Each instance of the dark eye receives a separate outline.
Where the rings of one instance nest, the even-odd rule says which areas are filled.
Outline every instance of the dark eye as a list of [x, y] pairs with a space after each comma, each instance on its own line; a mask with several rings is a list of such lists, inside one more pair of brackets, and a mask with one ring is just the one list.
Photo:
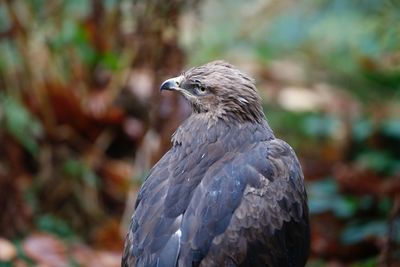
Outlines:
[[207, 91], [205, 87], [201, 86], [196, 86], [195, 88], [195, 92], [200, 95], [204, 95]]

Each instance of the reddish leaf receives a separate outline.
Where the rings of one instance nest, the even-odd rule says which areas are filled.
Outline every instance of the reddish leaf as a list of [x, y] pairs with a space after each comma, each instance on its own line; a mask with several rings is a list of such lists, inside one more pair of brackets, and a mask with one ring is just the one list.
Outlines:
[[105, 223], [101, 226], [99, 227], [95, 230], [93, 235], [95, 244], [103, 249], [106, 249], [116, 251], [120, 250], [123, 246], [123, 242], [121, 233], [120, 228], [120, 223], [115, 219], [110, 219]]
[[334, 171], [334, 175], [342, 192], [358, 195], [364, 195], [368, 194], [378, 196], [381, 194], [381, 188], [383, 180], [374, 173], [372, 171], [355, 167], [346, 165], [339, 165]]
[[68, 256], [66, 254], [67, 250], [64, 244], [58, 239], [52, 235], [44, 233], [35, 233], [27, 238], [22, 245], [23, 250], [26, 255], [41, 265], [46, 266], [60, 267], [69, 266]]
[[72, 258], [82, 266], [91, 267], [120, 267], [122, 254], [119, 252], [97, 251], [90, 248], [84, 245], [76, 245], [72, 250]]

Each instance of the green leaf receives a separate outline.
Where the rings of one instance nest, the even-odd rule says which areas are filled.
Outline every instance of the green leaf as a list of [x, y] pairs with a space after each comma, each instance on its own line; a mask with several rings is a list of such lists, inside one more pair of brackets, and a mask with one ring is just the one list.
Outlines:
[[63, 8], [64, 11], [67, 15], [72, 17], [76, 19], [83, 18], [87, 17], [90, 13], [91, 9], [91, 2], [88, 0], [69, 0], [63, 2], [64, 7]]
[[400, 119], [396, 119], [392, 118], [387, 120], [382, 123], [382, 130], [385, 134], [394, 138], [396, 138], [400, 139]]
[[304, 131], [309, 135], [313, 137], [321, 137], [325, 138], [334, 136], [334, 132], [339, 126], [339, 121], [336, 117], [329, 115], [311, 115], [304, 120]]
[[360, 261], [355, 263], [350, 266], [353, 267], [374, 267], [378, 266], [378, 257], [375, 257], [365, 260]]
[[120, 67], [119, 56], [111, 52], [108, 52], [103, 54], [100, 57], [100, 64], [102, 64], [104, 65], [111, 70], [115, 71], [116, 70]]
[[379, 173], [394, 173], [400, 169], [400, 161], [391, 156], [389, 152], [381, 150], [367, 150], [357, 156], [356, 161], [361, 166], [369, 168]]
[[66, 161], [63, 166], [63, 169], [66, 174], [71, 176], [72, 177], [79, 179], [89, 186], [96, 187], [99, 183], [100, 180], [93, 170], [92, 170], [82, 162], [80, 161], [71, 159]]
[[44, 214], [37, 218], [36, 223], [37, 226], [40, 230], [56, 234], [57, 236], [64, 237], [69, 237], [74, 235], [74, 233], [71, 228], [70, 228], [66, 222], [52, 215], [48, 214]]
[[371, 121], [367, 119], [360, 119], [362, 120], [357, 120], [354, 124], [352, 130], [352, 135], [355, 140], [359, 142], [365, 141], [368, 138], [372, 136], [373, 130], [373, 126]]
[[343, 243], [348, 245], [357, 243], [362, 241], [368, 238], [375, 237], [381, 237], [387, 234], [387, 221], [371, 221], [369, 222], [360, 222], [349, 224], [342, 233], [341, 238]]
[[332, 212], [336, 216], [340, 218], [348, 218], [354, 215], [358, 208], [358, 204], [355, 198], [347, 197], [339, 194], [335, 180], [328, 178], [308, 184], [309, 208], [311, 214], [318, 214], [326, 212]]
[[5, 71], [5, 74], [6, 73], [11, 70], [17, 70], [21, 68], [23, 61], [22, 55], [20, 54], [14, 41], [8, 40], [7, 39], [0, 42], [0, 70]]
[[42, 135], [43, 131], [42, 126], [39, 120], [37, 120], [23, 104], [12, 97], [8, 96], [0, 96], [0, 102], [3, 107], [4, 112], [5, 126], [7, 131], [29, 152], [34, 156], [36, 156], [39, 149], [38, 144], [36, 139]]
[[5, 5], [0, 5], [0, 32], [5, 32], [11, 25], [9, 16], [7, 11]]

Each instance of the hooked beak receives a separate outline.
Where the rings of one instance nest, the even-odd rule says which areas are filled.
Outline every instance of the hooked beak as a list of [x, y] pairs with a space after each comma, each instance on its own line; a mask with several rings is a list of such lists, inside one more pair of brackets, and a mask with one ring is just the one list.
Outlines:
[[179, 91], [181, 89], [180, 86], [181, 83], [183, 79], [182, 75], [177, 77], [171, 78], [163, 82], [160, 88], [160, 91], [167, 90], [175, 91]]

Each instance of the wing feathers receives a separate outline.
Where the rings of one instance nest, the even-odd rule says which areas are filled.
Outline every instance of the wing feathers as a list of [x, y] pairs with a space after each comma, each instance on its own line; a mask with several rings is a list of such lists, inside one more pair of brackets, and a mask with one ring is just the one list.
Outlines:
[[[308, 234], [308, 219], [305, 190], [303, 184], [303, 178], [300, 166], [291, 148], [282, 141], [274, 139], [247, 147], [240, 152], [233, 150], [226, 154], [227, 148], [216, 142], [185, 157], [173, 158], [173, 152], [165, 155], [167, 163], [162, 162], [158, 164], [163, 169], [157, 168], [151, 172], [154, 177], [151, 182], [145, 182], [139, 196], [137, 214], [132, 221], [128, 244], [132, 249], [124, 252], [124, 257], [131, 252], [137, 259], [136, 266], [194, 266], [292, 266], [287, 261], [300, 262], [306, 260], [308, 241], [302, 238]], [[171, 169], [167, 161], [175, 162], [175, 169]], [[135, 261], [130, 257], [129, 262]], [[299, 250], [299, 246], [305, 247]]]
[[[304, 239], [308, 232], [308, 224], [304, 221], [308, 215], [304, 208], [306, 204], [306, 198], [302, 181], [303, 177], [300, 166], [293, 152], [287, 144], [279, 140], [272, 140], [262, 146], [256, 147], [241, 156], [246, 158], [246, 165], [237, 167], [242, 169], [241, 174], [246, 176], [247, 182], [240, 204], [236, 209], [225, 232], [212, 241], [209, 254], [202, 261], [201, 266], [218, 266], [222, 263], [217, 260], [228, 257], [245, 266], [263, 266], [267, 263], [271, 266], [298, 266], [288, 264], [288, 258], [300, 265], [306, 260], [308, 250], [294, 252], [300, 246], [308, 248], [308, 241]], [[245, 241], [247, 245], [243, 245], [243, 237]], [[265, 255], [266, 251], [270, 251], [270, 254]], [[300, 221], [300, 225], [293, 225]], [[220, 251], [220, 255], [214, 251]], [[247, 258], [253, 259], [248, 262]]]

